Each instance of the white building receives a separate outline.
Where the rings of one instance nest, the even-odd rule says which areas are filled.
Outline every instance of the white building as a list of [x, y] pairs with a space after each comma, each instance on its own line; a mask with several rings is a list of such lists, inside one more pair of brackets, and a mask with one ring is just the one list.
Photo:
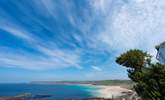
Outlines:
[[160, 62], [161, 63], [165, 64], [165, 41], [158, 46], [156, 48], [158, 52], [157, 53], [157, 58]]

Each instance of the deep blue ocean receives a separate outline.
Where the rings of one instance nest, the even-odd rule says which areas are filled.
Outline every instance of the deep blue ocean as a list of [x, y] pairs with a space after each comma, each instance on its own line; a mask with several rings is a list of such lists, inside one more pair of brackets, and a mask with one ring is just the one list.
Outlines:
[[97, 95], [96, 88], [88, 86], [76, 85], [56, 85], [40, 84], [0, 84], [0, 96], [12, 96], [19, 95], [25, 93], [31, 93], [33, 95], [51, 95], [51, 97], [45, 98], [41, 100], [68, 100], [72, 97], [75, 97], [79, 99], [77, 100], [80, 100], [85, 97], [92, 97]]

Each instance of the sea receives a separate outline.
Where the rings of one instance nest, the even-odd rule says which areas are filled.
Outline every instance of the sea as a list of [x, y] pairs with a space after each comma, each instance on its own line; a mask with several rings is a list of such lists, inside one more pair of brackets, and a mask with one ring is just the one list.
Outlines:
[[57, 85], [51, 84], [53, 85], [49, 84], [0, 84], [0, 96], [14, 96], [23, 94], [28, 93], [34, 95], [50, 95], [50, 97], [48, 97], [40, 99], [41, 100], [71, 100], [71, 98], [76, 98], [76, 100], [82, 100], [83, 98], [90, 97], [94, 97], [98, 95], [97, 90], [97, 88], [91, 86], [85, 85], [65, 85], [55, 84]]

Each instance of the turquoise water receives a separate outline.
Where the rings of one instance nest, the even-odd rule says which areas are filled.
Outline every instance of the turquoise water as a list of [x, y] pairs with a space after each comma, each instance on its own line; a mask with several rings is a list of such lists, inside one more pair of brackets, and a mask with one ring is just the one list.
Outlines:
[[34, 95], [50, 95], [52, 96], [41, 100], [67, 100], [72, 97], [76, 97], [80, 100], [85, 97], [92, 97], [97, 95], [96, 90], [96, 88], [88, 86], [76, 85], [53, 85], [37, 84], [0, 84], [0, 96], [13, 96], [25, 93], [30, 93]]

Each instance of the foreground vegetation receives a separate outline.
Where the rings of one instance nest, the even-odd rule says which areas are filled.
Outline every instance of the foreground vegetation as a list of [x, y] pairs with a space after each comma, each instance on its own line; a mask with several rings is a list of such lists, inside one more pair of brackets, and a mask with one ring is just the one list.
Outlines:
[[128, 75], [131, 80], [135, 83], [134, 86], [135, 91], [136, 91], [141, 98], [143, 100], [165, 100], [165, 65], [163, 64], [157, 63], [155, 64], [151, 63], [151, 56], [145, 52], [141, 51], [142, 50], [138, 50], [134, 49], [136, 50], [130, 50], [125, 53], [121, 54], [116, 60], [117, 63], [128, 68]]

